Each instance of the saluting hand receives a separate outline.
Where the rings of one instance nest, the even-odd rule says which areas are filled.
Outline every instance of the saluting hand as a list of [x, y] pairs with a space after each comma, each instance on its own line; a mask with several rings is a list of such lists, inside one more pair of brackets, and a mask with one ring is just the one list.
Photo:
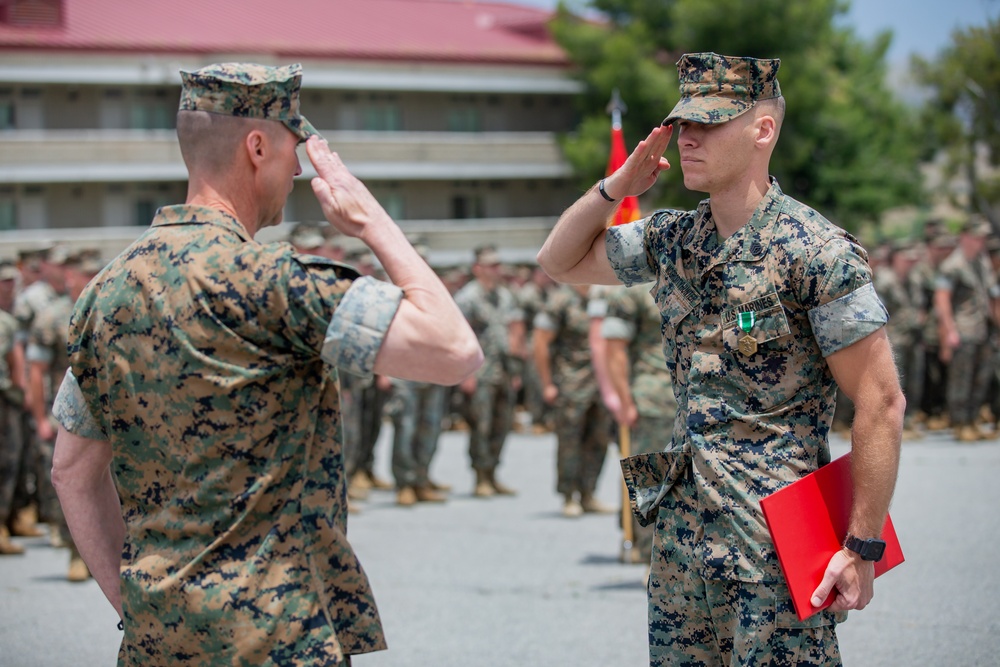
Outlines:
[[636, 147], [623, 165], [610, 176], [605, 179], [605, 190], [611, 198], [619, 200], [627, 196], [637, 196], [647, 191], [655, 182], [662, 171], [670, 168], [670, 163], [663, 155], [670, 142], [673, 130], [673, 125], [661, 126], [657, 127], [643, 140]]
[[314, 135], [306, 143], [307, 153], [318, 174], [311, 182], [314, 193], [318, 200], [327, 219], [336, 229], [350, 237], [362, 238], [365, 232], [372, 225], [376, 225], [392, 220], [380, 204], [361, 181], [352, 175], [336, 153], [331, 151], [326, 141]]

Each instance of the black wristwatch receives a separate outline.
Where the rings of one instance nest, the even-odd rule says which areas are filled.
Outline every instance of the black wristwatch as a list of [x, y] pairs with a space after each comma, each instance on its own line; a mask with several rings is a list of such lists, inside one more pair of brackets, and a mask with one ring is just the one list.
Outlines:
[[886, 545], [884, 540], [871, 538], [863, 540], [852, 535], [848, 534], [845, 539], [843, 546], [846, 548], [859, 554], [862, 560], [878, 562], [883, 556]]

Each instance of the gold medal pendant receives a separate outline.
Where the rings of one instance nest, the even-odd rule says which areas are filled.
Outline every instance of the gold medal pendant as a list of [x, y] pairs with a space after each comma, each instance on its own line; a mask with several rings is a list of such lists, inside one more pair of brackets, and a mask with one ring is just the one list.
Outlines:
[[756, 321], [755, 312], [751, 311], [749, 312], [743, 312], [739, 313], [738, 318], [739, 327], [746, 334], [738, 340], [738, 349], [743, 355], [748, 357], [753, 355], [757, 352], [758, 346], [757, 340], [750, 333]]
[[748, 357], [753, 355], [757, 352], [758, 344], [753, 336], [746, 334], [738, 340], [738, 349], [743, 355]]

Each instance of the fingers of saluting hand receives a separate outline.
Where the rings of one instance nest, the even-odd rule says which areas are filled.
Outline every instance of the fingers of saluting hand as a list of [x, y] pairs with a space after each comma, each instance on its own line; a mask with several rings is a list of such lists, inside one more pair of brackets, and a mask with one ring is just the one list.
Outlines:
[[338, 170], [343, 168], [343, 164], [338, 155], [330, 150], [329, 146], [326, 141], [318, 136], [314, 135], [307, 140], [306, 145], [306, 151], [319, 176], [328, 181], [335, 177]]
[[636, 146], [629, 160], [639, 174], [655, 174], [670, 167], [669, 163], [663, 156], [672, 136], [673, 126], [661, 126], [655, 127], [648, 136]]

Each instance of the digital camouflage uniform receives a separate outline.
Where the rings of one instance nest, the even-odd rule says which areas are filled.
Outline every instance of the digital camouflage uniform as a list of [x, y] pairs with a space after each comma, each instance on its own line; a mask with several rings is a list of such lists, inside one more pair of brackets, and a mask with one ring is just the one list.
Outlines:
[[907, 400], [906, 417], [908, 427], [914, 414], [919, 408], [922, 390], [924, 353], [921, 340], [926, 305], [923, 301], [923, 293], [917, 282], [908, 277], [901, 279], [888, 265], [874, 272], [876, 289], [889, 315], [886, 332], [892, 347], [894, 359]]
[[8, 358], [14, 348], [18, 325], [13, 315], [0, 309], [0, 526], [5, 526], [12, 517], [14, 509], [14, 495], [18, 474], [22, 466], [21, 421], [23, 394], [14, 384], [8, 362]]
[[990, 305], [990, 291], [996, 283], [987, 257], [984, 253], [969, 261], [959, 246], [941, 265], [936, 284], [938, 289], [947, 289], [951, 294], [951, 307], [955, 324], [960, 337], [960, 344], [953, 352], [948, 371], [947, 396], [948, 411], [953, 428], [975, 424], [980, 408], [984, 403], [992, 369], [992, 357], [988, 342], [988, 328]]
[[926, 318], [921, 331], [921, 338], [924, 361], [923, 366], [922, 391], [918, 405], [920, 410], [928, 417], [941, 417], [947, 413], [947, 366], [940, 360], [940, 342], [939, 321], [934, 308], [934, 294], [936, 287], [938, 270], [927, 257], [913, 269], [914, 280], [920, 291], [925, 307]]
[[[60, 518], [46, 516], [45, 509], [58, 505], [58, 500], [51, 484], [51, 454], [45, 455], [43, 444], [38, 441], [35, 429], [34, 420], [30, 412], [22, 406], [19, 411], [22, 454], [22, 465], [16, 481], [13, 504], [13, 512], [29, 504], [33, 499], [38, 503], [39, 517], [45, 520]], [[14, 311], [19, 327], [16, 340], [27, 348], [29, 333], [36, 317], [58, 299], [59, 295], [51, 285], [43, 280], [38, 280], [25, 288], [16, 298]]]
[[[529, 359], [525, 365], [523, 378], [524, 390], [524, 405], [531, 415], [533, 424], [542, 424], [546, 419], [548, 411], [542, 396], [542, 389], [536, 367], [529, 354]], [[526, 328], [525, 334], [529, 350], [534, 323], [534, 317], [541, 308], [545, 299], [545, 295], [541, 288], [530, 280], [518, 290], [515, 295], [518, 306], [522, 312]]]
[[[58, 297], [36, 315], [29, 332], [25, 357], [27, 364], [38, 363], [46, 364], [48, 370], [43, 380], [43, 400], [46, 406], [45, 413], [50, 416], [55, 394], [69, 366], [67, 351], [67, 332], [74, 304], [68, 295]], [[75, 547], [63, 516], [60, 505], [51, 481], [51, 475], [47, 473], [37, 480], [40, 505], [39, 512], [50, 521], [50, 529], [57, 529], [63, 542], [75, 553]], [[37, 446], [42, 460], [42, 469], [51, 471], [55, 440], [44, 440], [36, 435]]]
[[346, 499], [337, 386], [328, 363], [359, 374], [370, 374], [382, 339], [402, 295], [396, 287], [358, 276], [353, 270], [320, 257], [295, 254], [289, 244], [259, 245], [231, 216], [209, 207], [175, 206], [160, 209], [149, 230], [109, 265], [87, 288], [75, 307], [70, 333], [70, 369], [54, 412], [65, 428], [82, 436], [110, 440], [114, 452], [113, 468], [127, 531], [120, 570], [125, 632], [119, 664], [166, 664], [184, 658], [191, 665], [338, 665], [346, 655], [385, 648], [377, 609], [365, 574], [346, 538]]
[[436, 452], [442, 425], [446, 394], [446, 387], [435, 384], [393, 379], [393, 388], [386, 406], [386, 411], [394, 424], [393, 438], [392, 471], [397, 488], [410, 487], [430, 487], [429, 467]]
[[576, 492], [584, 499], [593, 495], [607, 451], [609, 436], [609, 416], [601, 401], [600, 393], [593, 369], [589, 338], [591, 316], [588, 310], [587, 298], [569, 286], [561, 285], [552, 290], [534, 320], [534, 329], [549, 331], [553, 336], [549, 346], [552, 381], [558, 389], [553, 413], [557, 440], [557, 492], [569, 498]]
[[470, 429], [470, 456], [472, 468], [478, 472], [489, 473], [498, 467], [503, 446], [512, 424], [514, 394], [512, 387], [511, 359], [509, 339], [509, 327], [511, 323], [523, 320], [523, 315], [509, 289], [501, 285], [488, 292], [478, 280], [472, 280], [456, 293], [455, 300], [476, 335], [484, 355], [484, 363], [476, 375], [476, 387], [467, 406]]
[[[630, 455], [647, 454], [665, 450], [669, 446], [677, 410], [677, 404], [663, 353], [660, 311], [645, 285], [637, 285], [629, 288], [617, 288], [607, 297], [607, 312], [602, 325], [602, 336], [606, 339], [618, 339], [626, 342], [629, 365], [630, 388], [639, 419], [630, 429]], [[640, 561], [650, 562], [654, 525], [643, 526], [633, 517], [633, 547]]]
[[[642, 221], [608, 230], [607, 253], [619, 279], [627, 285], [655, 281], [651, 291], [661, 312], [664, 351], [679, 407], [672, 440], [666, 451], [632, 457], [622, 463], [634, 510], [641, 523], [657, 521], [648, 597], [651, 664], [729, 664], [801, 664], [839, 664], [834, 614], [826, 610], [800, 622], [794, 612], [758, 501], [830, 461], [828, 436], [837, 387], [824, 358], [882, 328], [888, 317], [873, 288], [866, 254], [855, 239], [806, 206], [784, 195], [775, 181], [748, 222], [727, 240], [718, 236], [707, 199], [694, 211], [661, 211]], [[775, 637], [756, 647], [733, 644], [747, 638], [739, 632], [712, 640], [710, 628], [748, 628], [758, 617]], [[749, 355], [740, 351], [740, 338], [753, 336], [758, 349]], [[727, 624], [737, 612], [738, 624]]]

